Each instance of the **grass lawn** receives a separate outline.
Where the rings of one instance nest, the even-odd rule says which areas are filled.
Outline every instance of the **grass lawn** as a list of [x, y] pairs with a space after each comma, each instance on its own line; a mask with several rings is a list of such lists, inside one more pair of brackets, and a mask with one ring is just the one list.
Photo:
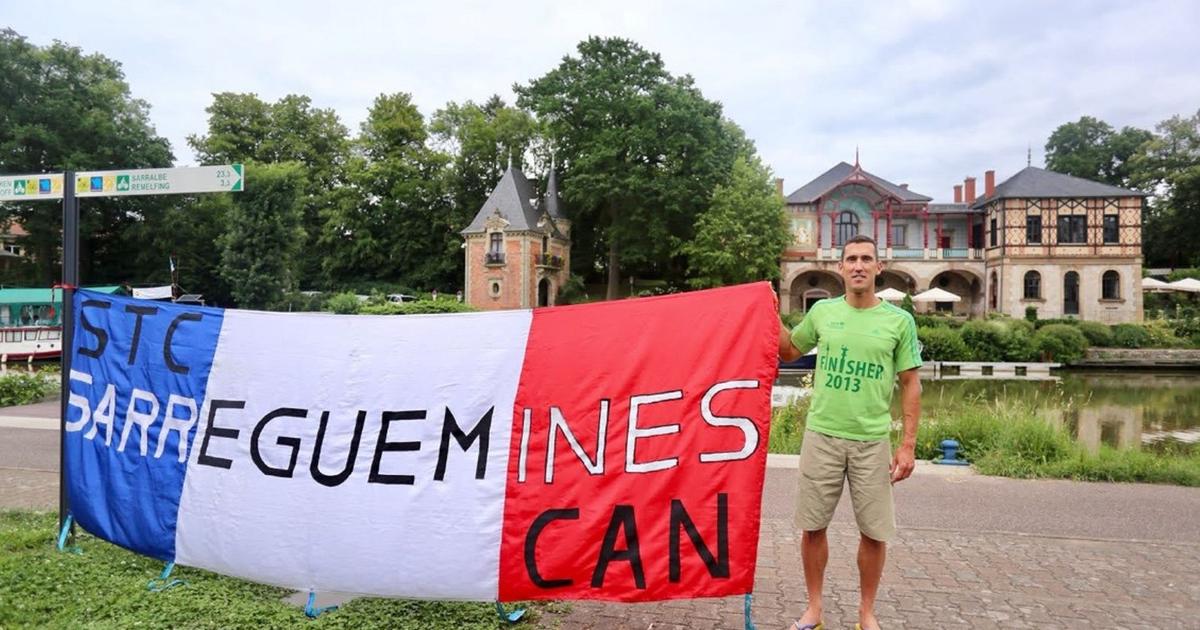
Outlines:
[[[172, 575], [188, 583], [158, 593], [147, 590], [148, 581], [159, 576], [163, 563], [122, 549], [77, 529], [76, 542], [82, 554], [59, 552], [55, 546], [56, 517], [53, 513], [5, 512], [0, 513], [0, 628], [321, 628], [479, 629], [500, 627], [493, 603], [431, 602], [370, 598], [359, 598], [313, 620], [308, 619], [301, 608], [282, 602], [289, 590], [256, 584], [188, 567], [176, 567]], [[558, 603], [539, 603], [530, 608], [526, 616], [547, 621], [566, 606]], [[532, 627], [527, 620], [521, 626]]]

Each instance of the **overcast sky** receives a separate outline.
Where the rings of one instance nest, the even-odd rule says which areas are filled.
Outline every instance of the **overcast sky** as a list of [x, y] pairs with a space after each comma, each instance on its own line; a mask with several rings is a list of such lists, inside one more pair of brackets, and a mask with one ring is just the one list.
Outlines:
[[195, 163], [185, 136], [204, 132], [212, 92], [252, 92], [269, 101], [290, 93], [308, 95], [317, 107], [333, 108], [354, 133], [378, 93], [410, 92], [426, 117], [449, 101], [484, 100], [494, 92], [512, 102], [511, 86], [543, 75], [588, 35], [627, 37], [662, 55], [672, 74], [692, 74], [705, 95], [724, 104], [725, 114], [745, 129], [790, 192], [840, 161], [853, 162], [856, 145], [866, 170], [946, 202], [955, 183], [994, 167], [1001, 181], [1026, 165], [1026, 148], [1032, 144], [1034, 166], [1042, 165], [1042, 146], [1056, 125], [1093, 114], [1115, 126], [1151, 127], [1168, 116], [1200, 110], [1200, 3], [1194, 0], [975, 2], [765, 2], [749, 0], [734, 2], [456, 2], [452, 1], [344, 2], [162, 2], [47, 2], [0, 0], [0, 20], [40, 46], [57, 39], [121, 61], [134, 96], [150, 102], [152, 123], [170, 142], [179, 165]]

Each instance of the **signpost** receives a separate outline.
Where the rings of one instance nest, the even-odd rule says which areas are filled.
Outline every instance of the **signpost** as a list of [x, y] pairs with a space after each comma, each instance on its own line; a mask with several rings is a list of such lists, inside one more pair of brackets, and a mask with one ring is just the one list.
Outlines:
[[78, 245], [79, 247], [79, 198], [96, 197], [224, 192], [241, 192], [244, 186], [244, 168], [242, 164], [212, 166], [72, 172], [32, 175], [0, 176], [0, 201], [36, 201], [63, 200], [63, 346], [62, 361], [60, 437], [59, 526], [62, 531], [69, 509], [69, 498], [66, 493], [65, 427], [69, 395], [69, 383], [74, 320], [73, 298], [79, 275]]
[[[154, 169], [137, 169], [76, 172], [73, 176], [75, 194], [77, 198], [141, 195], [206, 193], [211, 192], [238, 192], [243, 189], [244, 169], [242, 164]], [[64, 173], [54, 174], [5, 176], [0, 178], [0, 201], [31, 201], [64, 199]]]

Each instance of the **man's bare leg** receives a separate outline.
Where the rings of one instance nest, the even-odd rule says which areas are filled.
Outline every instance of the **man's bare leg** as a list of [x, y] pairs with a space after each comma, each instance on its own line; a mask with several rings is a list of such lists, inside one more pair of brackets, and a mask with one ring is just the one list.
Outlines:
[[879, 625], [874, 613], [875, 602], [886, 559], [886, 543], [861, 534], [857, 562], [860, 575], [860, 586], [861, 596], [859, 614], [859, 622], [864, 630], [876, 630]]
[[810, 531], [804, 531], [802, 536], [801, 551], [808, 601], [807, 608], [799, 621], [799, 625], [814, 624], [821, 621], [823, 612], [823, 582], [829, 553], [826, 529]]

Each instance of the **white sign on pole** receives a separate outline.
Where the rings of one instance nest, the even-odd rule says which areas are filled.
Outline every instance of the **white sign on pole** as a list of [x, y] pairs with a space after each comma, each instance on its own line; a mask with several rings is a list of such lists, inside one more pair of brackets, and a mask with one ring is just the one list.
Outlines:
[[163, 194], [182, 194], [216, 192], [240, 192], [243, 186], [243, 164], [157, 169], [119, 170], [80, 172], [76, 174], [76, 195], [81, 198], [90, 197]]
[[63, 199], [63, 173], [54, 174], [30, 175], [0, 176], [0, 201], [21, 201], [54, 200]]
[[[207, 193], [212, 192], [239, 192], [243, 190], [244, 170], [242, 163], [226, 165], [156, 169], [134, 169], [76, 172], [76, 196], [81, 198], [138, 195]], [[56, 174], [0, 176], [0, 201], [21, 201], [60, 200], [63, 196], [63, 173]]]

